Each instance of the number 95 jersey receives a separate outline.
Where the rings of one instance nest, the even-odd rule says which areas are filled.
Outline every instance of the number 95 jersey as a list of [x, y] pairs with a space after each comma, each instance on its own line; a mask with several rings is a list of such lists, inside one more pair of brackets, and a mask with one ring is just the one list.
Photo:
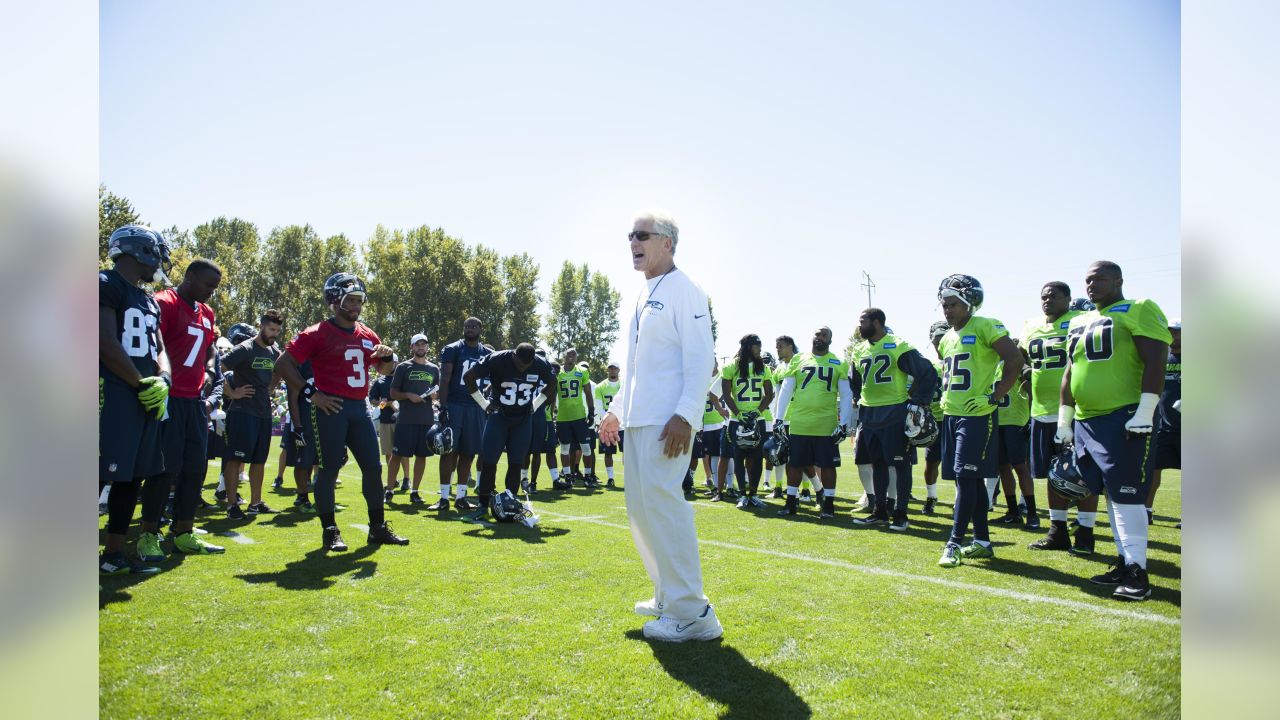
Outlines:
[[1137, 335], [1168, 344], [1172, 339], [1164, 313], [1153, 301], [1124, 299], [1104, 308], [1083, 313], [1072, 320], [1069, 327], [1070, 388], [1076, 403], [1076, 418], [1081, 420], [1107, 414], [1121, 408], [1139, 403], [1141, 395], [1141, 381], [1144, 367], [1133, 339]]
[[1031, 377], [1032, 417], [1056, 417], [1059, 407], [1062, 378], [1067, 366], [1067, 338], [1070, 321], [1079, 315], [1082, 311], [1069, 311], [1054, 321], [1030, 320], [1025, 323], [1022, 337], [1020, 342], [1029, 359], [1032, 372]]
[[285, 350], [300, 364], [311, 360], [316, 390], [324, 393], [354, 400], [364, 400], [368, 393], [369, 369], [373, 363], [372, 356], [374, 347], [381, 343], [378, 335], [358, 321], [352, 329], [342, 329], [329, 319], [303, 330], [288, 343]]
[[[116, 317], [116, 332], [121, 344], [140, 375], [144, 378], [157, 375], [158, 339], [160, 310], [154, 299], [144, 290], [128, 282], [114, 268], [99, 272], [100, 298], [100, 307], [114, 310]], [[121, 383], [125, 382], [99, 362], [99, 377]]]

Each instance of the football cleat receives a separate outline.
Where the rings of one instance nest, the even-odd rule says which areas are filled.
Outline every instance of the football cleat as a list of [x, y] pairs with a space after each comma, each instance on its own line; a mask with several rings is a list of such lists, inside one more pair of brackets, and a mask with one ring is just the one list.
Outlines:
[[103, 553], [99, 558], [99, 569], [101, 575], [115, 575], [132, 574], [147, 575], [161, 572], [161, 568], [150, 565], [145, 565], [129, 558], [123, 552]]
[[795, 516], [798, 512], [798, 501], [796, 496], [792, 495], [788, 495], [786, 498], [784, 507], [776, 512], [781, 516]]
[[1068, 531], [1064, 526], [1056, 524], [1051, 524], [1047, 534], [1039, 540], [1029, 544], [1028, 548], [1032, 550], [1071, 550], [1071, 543]]
[[755, 508], [761, 508], [765, 507], [765, 503], [756, 496], [750, 496], [748, 499], [748, 503], [750, 507]]
[[463, 522], [474, 524], [488, 525], [488, 510], [487, 506], [482, 506], [460, 517]]
[[1019, 513], [1015, 510], [1013, 511], [1009, 511], [997, 519], [990, 521], [996, 524], [1007, 525], [1015, 524], [1019, 523], [1022, 519]]
[[736, 506], [739, 509], [747, 509], [749, 505], [749, 498], [746, 496], [742, 496], [737, 503]]
[[520, 482], [521, 490], [523, 493], [528, 494], [530, 490], [530, 481], [526, 478], [522, 478]]
[[368, 534], [368, 543], [373, 544], [382, 544], [409, 545], [409, 539], [396, 535], [388, 523], [384, 522], [382, 524], [371, 527]]
[[273, 482], [272, 489], [277, 491], [282, 490], [283, 486], [283, 477], [277, 477]]
[[394, 489], [386, 489], [384, 492], [384, 503], [389, 506], [391, 505], [394, 498]]
[[313, 504], [308, 500], [303, 500], [300, 498], [295, 498], [293, 505], [295, 510], [305, 513], [315, 513], [316, 511]]
[[1090, 527], [1078, 526], [1075, 531], [1073, 547], [1069, 548], [1069, 552], [1076, 555], [1090, 555], [1094, 552], [1095, 544], [1094, 529]]
[[418, 491], [412, 491], [410, 494], [410, 500], [411, 504], [422, 504], [424, 501]]
[[909, 523], [906, 517], [902, 516], [903, 517], [895, 517], [891, 522], [889, 526], [890, 530], [899, 532], [906, 531], [909, 527]]
[[177, 536], [174, 540], [174, 545], [177, 550], [185, 554], [195, 554], [199, 555], [220, 554], [225, 552], [225, 547], [212, 544], [205, 541], [193, 533], [185, 533]]
[[455, 498], [454, 503], [456, 509], [461, 512], [474, 510], [483, 506], [465, 496], [461, 497]]
[[709, 603], [697, 618], [690, 620], [681, 620], [665, 615], [645, 623], [643, 627], [643, 634], [646, 639], [666, 642], [709, 641], [723, 637], [723, 628]]
[[348, 550], [348, 547], [342, 538], [339, 529], [335, 526], [331, 526], [323, 529], [322, 536], [322, 549], [333, 552], [340, 552]]
[[933, 515], [935, 512], [935, 506], [938, 499], [930, 497], [925, 500], [923, 508], [923, 513], [926, 515]]
[[1030, 514], [1026, 516], [1025, 529], [1030, 530], [1040, 530], [1042, 526], [1040, 519], [1036, 514]]
[[780, 499], [784, 497], [785, 492], [781, 486], [775, 486], [772, 491], [771, 497], [774, 499]]
[[799, 495], [801, 500], [807, 503], [813, 501], [813, 497], [809, 489], [806, 488], [801, 491]]
[[400, 481], [399, 492], [403, 493], [409, 491], [410, 487], [409, 479], [405, 478]]
[[234, 520], [243, 520], [247, 519], [247, 516], [243, 510], [236, 504], [228, 508], [227, 513], [227, 518]]
[[1135, 563], [1127, 566], [1122, 580], [1113, 593], [1113, 597], [1126, 600], [1139, 601], [1147, 599], [1151, 594], [1151, 590], [1147, 571]]
[[594, 474], [595, 473], [589, 473], [584, 475], [582, 479], [586, 488], [591, 489], [597, 489], [601, 484]]
[[146, 563], [159, 563], [164, 561], [167, 557], [164, 552], [160, 547], [161, 537], [158, 533], [143, 532], [139, 537], [137, 544], [137, 553], [140, 561]]
[[269, 514], [273, 514], [277, 512], [270, 508], [263, 501], [255, 504], [251, 504], [246, 508], [246, 512], [248, 515]]
[[831, 518], [835, 517], [834, 502], [834, 496], [824, 496], [819, 504], [821, 508], [819, 515], [820, 518]]
[[1091, 577], [1090, 582], [1098, 585], [1117, 586], [1121, 584], [1125, 578], [1126, 566], [1124, 557], [1117, 557], [1115, 565], [1111, 566], [1109, 570], [1105, 573]]
[[442, 497], [435, 503], [429, 506], [425, 509], [432, 511], [447, 511], [449, 508], [449, 499], [446, 497]]
[[950, 568], [958, 567], [961, 563], [960, 547], [954, 543], [949, 542], [944, 546], [942, 554], [938, 562], [938, 566]]
[[853, 524], [861, 526], [871, 526], [889, 524], [889, 517], [886, 511], [882, 509], [880, 510], [875, 510], [863, 517], [856, 517], [852, 519]]
[[975, 541], [961, 548], [960, 553], [961, 557], [967, 560], [972, 559], [987, 559], [995, 557], [993, 548], [989, 545], [984, 545]]

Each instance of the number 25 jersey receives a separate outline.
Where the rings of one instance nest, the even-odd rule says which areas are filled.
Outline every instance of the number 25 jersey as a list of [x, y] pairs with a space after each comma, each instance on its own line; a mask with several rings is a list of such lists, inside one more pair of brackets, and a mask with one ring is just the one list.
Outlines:
[[1072, 319], [1069, 328], [1068, 352], [1070, 360], [1070, 388], [1076, 404], [1076, 419], [1084, 419], [1107, 414], [1121, 408], [1138, 403], [1141, 395], [1141, 383], [1144, 366], [1132, 338], [1139, 336], [1168, 344], [1173, 341], [1164, 312], [1151, 300], [1132, 300], [1124, 299], [1098, 310], [1086, 312]]

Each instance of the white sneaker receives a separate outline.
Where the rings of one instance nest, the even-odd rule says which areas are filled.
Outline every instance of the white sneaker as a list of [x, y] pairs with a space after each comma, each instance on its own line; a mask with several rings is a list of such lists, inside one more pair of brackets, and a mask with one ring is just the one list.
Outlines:
[[714, 640], [723, 636], [723, 629], [711, 605], [709, 603], [700, 616], [692, 620], [684, 621], [665, 615], [645, 623], [643, 633], [646, 639], [669, 642], [700, 641]]
[[656, 617], [661, 617], [661, 606], [654, 597], [648, 600], [635, 602], [634, 611], [637, 615]]
[[870, 504], [869, 497], [867, 494], [863, 494], [855, 505], [854, 512], [864, 512], [873, 509]]

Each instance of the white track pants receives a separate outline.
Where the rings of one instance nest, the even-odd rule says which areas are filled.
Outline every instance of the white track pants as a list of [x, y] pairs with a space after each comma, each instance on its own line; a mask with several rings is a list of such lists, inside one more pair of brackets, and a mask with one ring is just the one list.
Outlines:
[[636, 548], [654, 586], [654, 595], [664, 614], [682, 620], [692, 620], [700, 614], [709, 602], [703, 592], [701, 571], [693, 509], [684, 498], [682, 483], [688, 468], [691, 449], [674, 459], [663, 455], [663, 442], [658, 439], [662, 426], [626, 427], [628, 442], [624, 488], [630, 525]]

